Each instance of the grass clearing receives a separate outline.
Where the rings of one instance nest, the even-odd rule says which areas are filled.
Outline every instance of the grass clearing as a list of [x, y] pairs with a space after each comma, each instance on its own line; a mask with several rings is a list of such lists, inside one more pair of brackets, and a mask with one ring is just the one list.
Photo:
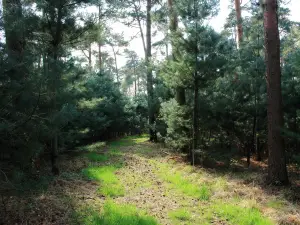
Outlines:
[[95, 180], [101, 182], [98, 190], [100, 194], [111, 197], [124, 196], [125, 190], [124, 188], [117, 177], [115, 173], [121, 166], [119, 165], [115, 166], [111, 165], [107, 166], [97, 167], [91, 167], [83, 169], [82, 172], [85, 176], [92, 180]]
[[[257, 185], [259, 180], [259, 173], [215, 171], [191, 166], [184, 162], [182, 155], [171, 152], [159, 145], [147, 142], [147, 136], [139, 137], [135, 136], [122, 139], [104, 146], [102, 142], [83, 147], [89, 151], [76, 151], [77, 154], [65, 155], [59, 159], [62, 173], [46, 182], [49, 187], [41, 192], [34, 192], [31, 198], [23, 200], [19, 197], [7, 198], [10, 202], [10, 208], [15, 208], [20, 211], [8, 211], [0, 216], [5, 216], [5, 221], [12, 221], [3, 224], [16, 224], [20, 221], [28, 221], [28, 224], [42, 224], [46, 221], [51, 221], [55, 224], [114, 225], [153, 225], [157, 224], [168, 225], [222, 224], [227, 225], [259, 225], [282, 224], [300, 224], [300, 212], [297, 203], [291, 201], [285, 197], [290, 195], [291, 190], [273, 190]], [[92, 180], [97, 182], [88, 182], [87, 179]], [[37, 211], [41, 217], [37, 217]]]
[[139, 210], [133, 205], [120, 205], [115, 203], [111, 201], [106, 201], [101, 212], [97, 212], [97, 211], [90, 208], [86, 209], [80, 213], [79, 219], [81, 224], [90, 225], [159, 225], [155, 218], [147, 215], [145, 211]]

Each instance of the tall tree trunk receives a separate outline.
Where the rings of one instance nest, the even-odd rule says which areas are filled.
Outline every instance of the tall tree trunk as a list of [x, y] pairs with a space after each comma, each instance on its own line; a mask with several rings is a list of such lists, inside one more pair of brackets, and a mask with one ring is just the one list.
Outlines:
[[136, 16], [138, 23], [139, 28], [141, 36], [143, 47], [145, 55], [145, 60], [147, 56], [147, 48], [145, 40], [144, 33], [142, 27], [141, 18], [140, 18], [138, 6], [133, 2], [133, 4], [135, 11]]
[[4, 26], [6, 41], [7, 50], [9, 63], [10, 63], [12, 70], [15, 70], [19, 68], [21, 64], [20, 62], [23, 60], [23, 53], [25, 45], [25, 41], [23, 32], [23, 28], [21, 24], [23, 15], [22, 14], [22, 8], [21, 1], [19, 0], [3, 0], [3, 8], [4, 22]]
[[[47, 58], [51, 64], [49, 67], [49, 71], [51, 71], [51, 76], [52, 82], [50, 88], [53, 95], [52, 97], [53, 113], [54, 114], [58, 113], [57, 102], [57, 89], [59, 85], [58, 82], [60, 78], [60, 72], [58, 67], [59, 53], [59, 49], [61, 44], [62, 38], [62, 29], [63, 5], [59, 2], [57, 6], [51, 6], [56, 8], [53, 12], [57, 11], [57, 15], [50, 15], [50, 18], [54, 18], [50, 23], [55, 25], [55, 33], [52, 33], [52, 37], [51, 46], [49, 53], [49, 57]], [[52, 141], [51, 157], [52, 167], [52, 171], [54, 175], [59, 175], [59, 170], [56, 164], [56, 159], [58, 155], [58, 137], [59, 129], [57, 125], [53, 122], [52, 127], [54, 134]], [[51, 25], [49, 25], [49, 30], [53, 30], [52, 29]]]
[[[173, 0], [168, 0], [169, 13], [169, 17], [170, 21], [169, 27], [171, 34], [171, 38], [172, 54], [173, 60], [176, 60], [176, 56], [178, 55], [178, 49], [174, 41], [175, 36], [178, 29], [178, 17], [176, 12], [174, 8]], [[185, 94], [185, 89], [182, 87], [178, 86], [176, 89], [176, 93], [175, 98], [178, 104], [181, 105], [185, 105], [186, 101]]]
[[152, 5], [151, 4], [151, 0], [147, 0], [147, 16], [146, 29], [147, 49], [146, 56], [147, 76], [147, 85], [148, 101], [149, 127], [150, 141], [156, 142], [157, 140], [155, 126], [155, 118], [153, 104], [153, 82], [151, 60], [152, 55], [151, 50], [151, 23], [152, 25], [151, 18], [151, 9]]
[[264, 22], [265, 44], [265, 56], [267, 72], [267, 94], [268, 130], [268, 150], [269, 154], [268, 163], [268, 178], [270, 183], [277, 184], [289, 184], [287, 172], [283, 137], [281, 135], [281, 130], [284, 124], [283, 117], [282, 103], [281, 82], [280, 52], [280, 43], [278, 27], [277, 4], [277, 0], [266, 0], [263, 6], [264, 12]]
[[237, 40], [236, 38], [237, 44], [237, 48], [239, 48], [242, 41], [243, 36], [242, 21], [240, 0], [235, 0], [236, 19], [237, 21]]
[[[193, 118], [193, 150], [197, 149], [198, 145], [198, 110], [198, 91], [199, 87], [198, 86], [197, 71], [195, 71], [194, 86], [194, 101]], [[195, 163], [195, 160], [194, 151], [192, 153], [192, 165], [196, 164]]]
[[138, 78], [136, 74], [136, 67], [134, 63], [134, 69], [133, 67], [134, 71], [134, 75], [135, 79], [134, 81], [135, 91], [134, 96], [138, 95], [137, 94], [137, 80]]
[[119, 74], [118, 70], [117, 57], [117, 51], [116, 53], [115, 49], [113, 45], [111, 45], [113, 52], [114, 56], [115, 68], [116, 75], [117, 83], [119, 83]]
[[88, 55], [89, 69], [90, 73], [92, 70], [92, 43], [89, 43]]
[[102, 37], [102, 32], [100, 35], [101, 30], [100, 32], [101, 20], [101, 1], [99, 1], [98, 8], [98, 19], [99, 33], [98, 48], [98, 60], [99, 68], [100, 72], [102, 69], [102, 39], [101, 41]]

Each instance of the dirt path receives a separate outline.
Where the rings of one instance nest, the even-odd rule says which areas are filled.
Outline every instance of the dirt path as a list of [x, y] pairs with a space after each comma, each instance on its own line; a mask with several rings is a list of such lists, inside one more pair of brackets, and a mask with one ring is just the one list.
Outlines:
[[3, 224], [66, 224], [103, 225], [151, 225], [160, 224], [164, 225], [189, 224], [201, 225], [210, 224], [254, 225], [283, 224], [300, 224], [300, 219], [299, 205], [287, 198], [288, 190], [272, 191], [259, 185], [260, 174], [252, 172], [235, 173], [214, 171], [189, 166], [184, 160], [182, 156], [164, 148], [160, 145], [147, 142], [147, 137], [130, 137], [106, 144], [98, 143], [78, 149], [77, 154], [61, 156], [60, 166], [64, 172], [58, 177], [50, 181], [49, 186], [41, 191], [32, 192], [33, 195], [9, 197]]

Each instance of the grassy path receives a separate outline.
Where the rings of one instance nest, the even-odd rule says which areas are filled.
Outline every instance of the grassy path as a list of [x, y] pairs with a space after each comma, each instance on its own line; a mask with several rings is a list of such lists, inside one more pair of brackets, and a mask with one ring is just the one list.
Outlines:
[[280, 223], [285, 224], [293, 224], [295, 216], [299, 211], [290, 203], [280, 196], [273, 196], [265, 193], [263, 189], [250, 182], [256, 174], [222, 174], [198, 168], [194, 168], [186, 164], [181, 157], [159, 146], [148, 142], [146, 137], [130, 137], [109, 144], [104, 153], [99, 154], [97, 149], [88, 155], [88, 159], [101, 164], [96, 166], [91, 166], [83, 170], [84, 175], [90, 179], [99, 182], [97, 192], [104, 199], [99, 208], [95, 207], [92, 215], [81, 214], [85, 220], [85, 224], [122, 224], [126, 225], [143, 224], [213, 224], [267, 225]]
[[[247, 225], [292, 224], [299, 224], [299, 206], [288, 201], [286, 197], [287, 191], [275, 192], [270, 192], [258, 185], [259, 174], [248, 172], [241, 173], [219, 172], [189, 166], [180, 155], [175, 153], [156, 144], [149, 143], [146, 136], [130, 137], [109, 143], [98, 143], [80, 148], [75, 154], [61, 157], [60, 162], [63, 173], [51, 183], [47, 190], [26, 199], [26, 204], [30, 203], [33, 209], [27, 210], [28, 218], [23, 220], [30, 224], [73, 224], [96, 225], [177, 225], [191, 224], [195, 225], [216, 224]], [[20, 198], [14, 202], [20, 206]], [[37, 209], [41, 217], [37, 218]], [[23, 211], [16, 211], [21, 215]]]

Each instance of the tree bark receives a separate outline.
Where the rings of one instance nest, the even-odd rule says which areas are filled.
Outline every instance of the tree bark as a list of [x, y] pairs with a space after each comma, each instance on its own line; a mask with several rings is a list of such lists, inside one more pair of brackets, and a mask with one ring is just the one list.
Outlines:
[[18, 69], [20, 66], [20, 62], [22, 62], [23, 58], [23, 53], [25, 45], [25, 40], [23, 32], [23, 28], [21, 24], [22, 18], [23, 17], [22, 12], [22, 8], [21, 1], [19, 0], [3, 0], [3, 8], [4, 22], [4, 26], [6, 41], [7, 50], [9, 63], [10, 63], [13, 70]]
[[[178, 49], [174, 41], [178, 27], [178, 17], [176, 12], [174, 9], [174, 5], [173, 0], [168, 0], [169, 13], [169, 17], [170, 21], [169, 27], [171, 34], [171, 38], [172, 54], [173, 60], [176, 60], [176, 56], [178, 55]], [[182, 87], [178, 86], [175, 91], [176, 91], [175, 99], [179, 105], [185, 105], [186, 101], [185, 94], [185, 89]]]
[[151, 63], [151, 58], [152, 56], [151, 49], [151, 6], [152, 8], [151, 1], [151, 0], [147, 0], [147, 16], [146, 29], [147, 49], [146, 56], [147, 76], [147, 85], [148, 101], [149, 127], [150, 141], [156, 142], [157, 140], [156, 132], [155, 127], [155, 118], [153, 104], [153, 81]]
[[92, 70], [92, 43], [89, 43], [88, 55], [89, 69], [90, 73]]
[[147, 54], [147, 47], [145, 41], [144, 33], [142, 28], [141, 19], [140, 17], [138, 8], [136, 4], [134, 2], [133, 4], [136, 16], [138, 23], [139, 28], [141, 36], [143, 47], [145, 55], [145, 59], [147, 56], [146, 56]]
[[243, 36], [242, 21], [240, 0], [235, 0], [236, 19], [237, 21], [237, 40], [236, 38], [237, 45], [238, 50], [242, 41]]
[[[198, 145], [196, 144], [198, 144], [197, 139], [198, 141], [198, 89], [199, 89], [197, 80], [198, 81], [196, 72], [195, 70], [194, 87], [194, 101], [193, 118], [193, 150], [197, 149]], [[196, 164], [195, 163], [194, 150], [192, 153], [192, 165]]]
[[118, 69], [117, 56], [117, 51], [116, 53], [115, 49], [113, 45], [111, 45], [113, 52], [114, 56], [115, 68], [116, 75], [117, 83], [119, 83], [119, 73]]
[[[98, 46], [98, 57], [99, 69], [101, 72], [102, 68], [102, 45], [101, 41], [102, 43], [101, 38], [102, 38], [101, 36], [102, 34], [99, 35]], [[101, 21], [101, 3], [99, 0], [98, 11], [98, 24], [99, 28], [100, 29]], [[99, 31], [100, 34], [100, 30], [99, 30]]]
[[136, 66], [134, 61], [134, 69], [133, 67], [134, 71], [134, 75], [135, 79], [134, 81], [135, 91], [134, 96], [138, 95], [137, 94], [137, 80], [138, 78], [136, 74]]
[[267, 71], [266, 75], [267, 85], [267, 101], [268, 123], [268, 155], [269, 153], [268, 162], [268, 181], [273, 184], [283, 185], [289, 183], [287, 172], [283, 137], [281, 135], [281, 130], [284, 126], [282, 104], [281, 81], [280, 52], [280, 43], [278, 27], [277, 4], [277, 0], [266, 0], [263, 6], [264, 12], [264, 22], [265, 44], [265, 58]]

